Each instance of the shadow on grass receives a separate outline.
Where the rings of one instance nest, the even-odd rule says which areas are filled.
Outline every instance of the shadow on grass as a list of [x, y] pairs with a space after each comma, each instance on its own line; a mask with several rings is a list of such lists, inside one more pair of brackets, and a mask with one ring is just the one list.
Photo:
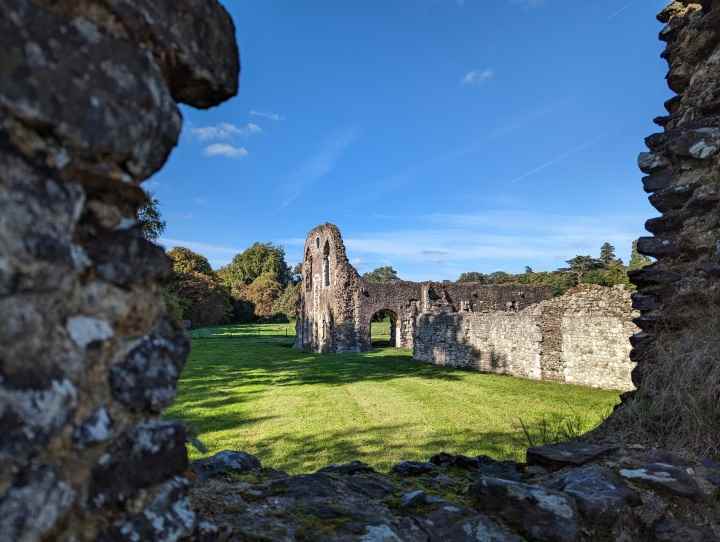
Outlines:
[[524, 460], [526, 445], [521, 435], [511, 432], [475, 432], [468, 430], [449, 432], [435, 432], [424, 438], [410, 441], [393, 438], [394, 434], [407, 428], [403, 426], [388, 425], [367, 427], [314, 435], [299, 435], [295, 433], [278, 434], [250, 443], [245, 451], [258, 456], [265, 466], [293, 473], [311, 472], [330, 464], [349, 462], [355, 460], [363, 461], [382, 471], [388, 471], [395, 464], [403, 460], [426, 461], [433, 455], [443, 452], [473, 456], [486, 455], [500, 459]]

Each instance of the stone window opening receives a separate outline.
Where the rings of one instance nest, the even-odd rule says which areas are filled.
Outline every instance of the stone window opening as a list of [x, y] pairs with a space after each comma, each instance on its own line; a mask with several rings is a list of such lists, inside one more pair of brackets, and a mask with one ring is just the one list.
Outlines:
[[318, 236], [316, 239], [316, 248], [319, 249], [320, 247], [320, 239]]
[[329, 251], [330, 253], [329, 243], [326, 241], [323, 252], [323, 283], [324, 287], [330, 287], [330, 274]]

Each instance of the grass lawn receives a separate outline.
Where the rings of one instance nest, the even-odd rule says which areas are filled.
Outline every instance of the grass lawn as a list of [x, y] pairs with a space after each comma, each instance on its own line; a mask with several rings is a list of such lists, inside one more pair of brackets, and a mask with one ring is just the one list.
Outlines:
[[[265, 465], [295, 473], [312, 471], [325, 465], [359, 459], [383, 471], [400, 460], [424, 460], [441, 451], [522, 460], [527, 443], [520, 420], [535, 434], [551, 432], [569, 422], [573, 430], [591, 428], [607, 415], [620, 394], [614, 392], [437, 367], [411, 360], [411, 351], [386, 347], [360, 354], [307, 354], [291, 348], [295, 327], [291, 324], [235, 325], [194, 330], [190, 358], [180, 381], [178, 398], [166, 415], [187, 422], [211, 454], [224, 449], [241, 450], [257, 455]], [[387, 339], [387, 324], [379, 323], [373, 327], [373, 339]], [[191, 456], [196, 459], [203, 454], [191, 448]]]

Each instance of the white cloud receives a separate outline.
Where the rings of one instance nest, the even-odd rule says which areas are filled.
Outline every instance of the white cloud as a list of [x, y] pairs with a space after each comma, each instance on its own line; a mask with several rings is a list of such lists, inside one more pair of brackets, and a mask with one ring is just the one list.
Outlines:
[[284, 117], [276, 113], [270, 112], [263, 112], [255, 110], [250, 110], [249, 113], [251, 116], [255, 116], [268, 119], [270, 120], [277, 121], [285, 120]]
[[225, 140], [240, 136], [245, 137], [262, 132], [262, 128], [254, 123], [249, 123], [240, 126], [230, 123], [219, 123], [218, 125], [193, 128], [191, 128], [191, 134], [201, 141]]
[[466, 73], [461, 80], [461, 84], [465, 86], [479, 86], [492, 79], [495, 77], [495, 72], [491, 69], [488, 68], [483, 70], [472, 70]]
[[349, 146], [355, 141], [358, 132], [356, 128], [350, 127], [335, 133], [324, 142], [317, 153], [302, 163], [290, 174], [289, 179], [282, 187], [283, 193], [281, 206], [285, 207], [294, 201], [312, 184], [331, 173]]
[[209, 157], [222, 156], [235, 159], [245, 157], [250, 153], [243, 147], [238, 147], [231, 144], [223, 143], [215, 143], [205, 147], [204, 152], [205, 156]]

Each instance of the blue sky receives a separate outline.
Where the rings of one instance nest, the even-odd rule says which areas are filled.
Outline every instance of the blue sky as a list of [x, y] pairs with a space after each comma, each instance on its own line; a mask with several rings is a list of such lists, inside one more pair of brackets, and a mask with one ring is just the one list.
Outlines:
[[643, 221], [655, 215], [642, 190], [635, 157], [644, 149], [643, 138], [659, 129], [650, 120], [664, 111], [661, 103], [669, 97], [655, 14], [664, 3], [653, 0], [465, 0], [265, 1], [225, 0], [237, 26], [243, 69], [238, 97], [208, 112], [183, 108], [185, 124], [180, 141], [165, 169], [144, 185], [158, 196], [167, 226], [162, 245], [184, 245], [205, 255], [216, 268], [255, 241], [271, 241], [285, 247], [291, 265], [300, 260], [306, 232], [319, 223], [332, 222], [341, 227], [351, 260], [362, 273], [381, 265], [393, 265], [403, 279], [456, 279], [462, 271], [522, 271], [526, 264], [537, 270], [552, 270], [576, 254], [596, 254], [605, 239], [616, 245], [619, 256], [627, 259], [632, 239], [644, 234]]

